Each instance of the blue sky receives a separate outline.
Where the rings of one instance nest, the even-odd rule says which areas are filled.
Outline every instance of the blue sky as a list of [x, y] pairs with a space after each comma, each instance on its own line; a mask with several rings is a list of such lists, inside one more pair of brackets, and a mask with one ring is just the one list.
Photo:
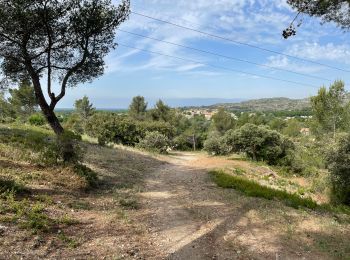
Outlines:
[[[125, 108], [130, 99], [136, 95], [144, 95], [151, 103], [158, 98], [169, 100], [196, 98], [251, 99], [255, 98], [276, 97], [304, 98], [317, 93], [318, 86], [331, 84], [327, 81], [309, 78], [285, 72], [278, 71], [213, 56], [117, 31], [116, 42], [148, 50], [199, 61], [203, 64], [173, 59], [120, 46], [106, 58], [106, 75], [90, 83], [69, 90], [64, 100], [60, 103], [59, 107], [71, 107], [75, 99], [87, 95], [97, 108]], [[350, 32], [345, 33], [333, 24], [320, 25], [319, 19], [303, 16], [303, 23], [296, 36], [286, 40], [282, 38], [281, 33], [294, 17], [295, 13], [290, 9], [285, 0], [163, 0], [131, 0], [132, 11], [158, 18], [227, 38], [330, 65], [350, 70]], [[322, 77], [332, 80], [340, 79], [350, 83], [350, 73], [335, 70], [310, 63], [302, 62], [287, 57], [208, 37], [197, 33], [131, 14], [129, 20], [122, 25], [120, 29], [175, 43], [197, 48], [267, 65]], [[301, 86], [226, 70], [216, 69], [205, 64], [220, 66], [262, 75], [300, 82], [308, 86]]]

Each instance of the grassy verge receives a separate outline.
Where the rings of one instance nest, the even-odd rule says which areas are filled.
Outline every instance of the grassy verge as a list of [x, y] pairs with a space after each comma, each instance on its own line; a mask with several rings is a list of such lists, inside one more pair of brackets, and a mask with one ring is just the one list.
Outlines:
[[296, 208], [303, 207], [311, 209], [321, 209], [334, 212], [344, 213], [350, 215], [350, 209], [346, 207], [335, 207], [328, 204], [324, 204], [320, 205], [316, 203], [316, 202], [309, 198], [302, 198], [297, 194], [275, 189], [270, 187], [264, 186], [255, 181], [239, 176], [234, 176], [226, 173], [222, 170], [214, 170], [209, 172], [213, 179], [215, 183], [219, 186], [223, 188], [229, 188], [237, 190], [243, 193], [248, 196], [264, 198], [270, 200], [278, 200], [283, 202], [287, 205]]

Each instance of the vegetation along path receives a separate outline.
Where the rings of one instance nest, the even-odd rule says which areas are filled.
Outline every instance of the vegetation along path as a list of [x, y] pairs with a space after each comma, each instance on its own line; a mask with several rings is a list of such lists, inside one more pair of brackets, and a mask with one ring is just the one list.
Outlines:
[[[22, 200], [21, 195], [14, 200], [2, 198], [0, 205], [8, 207], [1, 208], [0, 231], [0, 259], [349, 259], [350, 247], [348, 240], [350, 233], [349, 216], [316, 210], [291, 208], [281, 201], [250, 197], [232, 189], [224, 189], [217, 186], [208, 173], [211, 169], [223, 169], [227, 172], [254, 173], [264, 176], [266, 174], [280, 178], [266, 167], [232, 157], [212, 157], [202, 153], [179, 152], [168, 155], [155, 156], [124, 148], [114, 149], [86, 144], [88, 166], [98, 174], [101, 183], [97, 188], [84, 191], [72, 181], [72, 172], [63, 168], [58, 175], [54, 168], [39, 166], [32, 166], [9, 159], [6, 154], [0, 155], [1, 175], [23, 182], [30, 191], [29, 200]], [[28, 211], [32, 202], [36, 211], [31, 210], [27, 215], [14, 215], [15, 209], [22, 209]], [[18, 222], [36, 228], [33, 230], [21, 227]], [[44, 231], [40, 226], [47, 226]], [[13, 210], [5, 210], [11, 206]]]

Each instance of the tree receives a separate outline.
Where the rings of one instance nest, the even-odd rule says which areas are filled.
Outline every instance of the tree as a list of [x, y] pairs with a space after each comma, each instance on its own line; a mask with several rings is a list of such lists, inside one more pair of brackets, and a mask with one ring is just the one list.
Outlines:
[[147, 132], [144, 138], [139, 142], [137, 146], [142, 149], [148, 150], [149, 151], [158, 153], [162, 154], [166, 154], [168, 148], [170, 144], [168, 137], [163, 134], [156, 131], [152, 132]]
[[130, 116], [136, 119], [140, 120], [144, 118], [146, 112], [147, 106], [148, 105], [146, 101], [145, 103], [145, 98], [141, 96], [137, 96], [133, 98], [131, 103], [129, 107], [129, 111], [128, 112]]
[[94, 114], [95, 110], [92, 103], [91, 104], [87, 96], [85, 96], [81, 99], [76, 100], [74, 105], [76, 112], [81, 118], [85, 123], [91, 115], [92, 116]]
[[[64, 131], [54, 111], [57, 104], [66, 94], [67, 87], [74, 87], [80, 83], [89, 82], [103, 74], [104, 70], [104, 58], [116, 45], [114, 41], [115, 29], [128, 18], [130, 1], [125, 0], [117, 7], [113, 6], [111, 0], [33, 0], [29, 1], [21, 0], [0, 0], [0, 53], [2, 74], [6, 75], [7, 79], [14, 81], [29, 77], [32, 82], [38, 103], [49, 124], [57, 135], [62, 135]], [[52, 87], [55, 81], [59, 86], [59, 93], [55, 94]], [[44, 92], [47, 92], [48, 100], [44, 97]]]
[[283, 159], [287, 156], [288, 151], [294, 149], [294, 145], [289, 139], [285, 138], [280, 134], [276, 131], [270, 130], [262, 126], [258, 126], [253, 124], [247, 124], [239, 129], [233, 132], [228, 132], [229, 136], [226, 136], [227, 144], [233, 145], [233, 150], [238, 151], [245, 152], [247, 156], [255, 161], [263, 160], [271, 165], [275, 165], [280, 164]]
[[272, 130], [275, 130], [281, 132], [287, 125], [286, 121], [280, 118], [273, 118], [268, 124]]
[[14, 119], [15, 117], [15, 112], [13, 109], [13, 108], [5, 97], [3, 92], [0, 91], [0, 122], [8, 121], [6, 120], [9, 118]]
[[[298, 16], [302, 13], [312, 16], [316, 17], [320, 17], [324, 22], [334, 22], [343, 29], [350, 30], [350, 11], [349, 13], [350, 4], [348, 0], [339, 0], [335, 1], [327, 0], [288, 0], [287, 3], [293, 7], [298, 13], [297, 15], [291, 24], [287, 29], [283, 31], [284, 38], [288, 38], [296, 33], [295, 27], [293, 23], [297, 20]], [[300, 27], [300, 21], [299, 24]]]
[[13, 108], [17, 116], [22, 116], [27, 117], [36, 112], [38, 105], [33, 87], [31, 86], [29, 81], [28, 80], [24, 80], [18, 85], [20, 86], [16, 89], [9, 89], [9, 92], [11, 96], [9, 99], [9, 102]]
[[159, 100], [156, 104], [155, 108], [150, 111], [150, 113], [152, 120], [159, 121], [163, 121], [168, 122], [172, 120], [174, 115], [172, 112], [171, 108], [167, 105], [161, 100]]
[[300, 131], [302, 127], [301, 128], [301, 123], [296, 119], [292, 119], [288, 120], [287, 126], [284, 128], [282, 132], [286, 135], [292, 137], [297, 137], [301, 135]]
[[314, 118], [318, 125], [323, 131], [327, 133], [332, 132], [334, 140], [336, 137], [336, 133], [339, 128], [346, 128], [349, 117], [349, 103], [346, 99], [346, 93], [343, 81], [337, 81], [332, 84], [328, 91], [324, 86], [319, 90], [318, 95], [311, 98], [312, 109], [314, 114]]
[[230, 129], [232, 129], [235, 125], [235, 119], [227, 112], [226, 112], [224, 108], [219, 108], [218, 112], [212, 117], [214, 127], [219, 133], [223, 134]]
[[340, 139], [336, 147], [328, 153], [327, 162], [327, 166], [330, 171], [331, 175], [332, 191], [332, 198], [334, 202], [343, 203], [350, 206], [350, 157], [349, 153], [350, 149], [350, 135], [346, 135]]

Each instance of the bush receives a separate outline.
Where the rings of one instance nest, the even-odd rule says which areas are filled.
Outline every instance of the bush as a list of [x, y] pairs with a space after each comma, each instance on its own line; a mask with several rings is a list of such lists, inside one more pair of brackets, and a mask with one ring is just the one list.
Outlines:
[[293, 142], [288, 139], [280, 134], [276, 131], [270, 130], [262, 126], [258, 126], [251, 124], [247, 124], [242, 127], [233, 133], [229, 133], [231, 138], [226, 137], [234, 144], [231, 144], [234, 151], [238, 151], [245, 152], [248, 157], [256, 161], [262, 160], [266, 162], [271, 165], [282, 165], [289, 164], [292, 157], [287, 158], [295, 149]]
[[69, 131], [65, 131], [64, 134], [50, 138], [47, 138], [47, 143], [40, 152], [40, 161], [47, 165], [54, 165], [60, 162], [67, 162], [75, 164], [81, 161], [83, 157], [83, 151], [81, 148], [79, 141], [81, 141], [81, 136]]
[[350, 205], [350, 135], [341, 138], [335, 148], [328, 154], [327, 159], [327, 166], [331, 174], [332, 192], [332, 201], [335, 203], [341, 203], [346, 205]]
[[86, 179], [90, 187], [97, 187], [98, 185], [98, 178], [96, 173], [86, 166], [85, 165], [77, 164], [74, 166], [74, 170], [76, 174]]
[[36, 114], [34, 114], [29, 117], [28, 121], [30, 124], [31, 125], [37, 126], [41, 126], [45, 124], [46, 122], [45, 118], [42, 115], [38, 113]]
[[225, 155], [230, 153], [231, 152], [231, 148], [227, 145], [226, 140], [223, 136], [222, 138], [219, 133], [212, 133], [209, 137], [204, 143], [204, 150], [213, 155]]
[[148, 151], [164, 154], [167, 153], [167, 149], [169, 146], [170, 142], [168, 138], [164, 135], [158, 132], [147, 132], [144, 138], [145, 139], [142, 139], [138, 145], [139, 148], [144, 149]]
[[103, 145], [107, 143], [114, 143], [126, 145], [130, 146], [134, 146], [142, 140], [147, 132], [158, 132], [162, 134], [168, 138], [172, 138], [174, 134], [174, 129], [169, 123], [163, 122], [140, 122], [126, 116], [122, 116], [109, 113], [95, 113], [88, 121], [86, 127], [87, 134], [98, 139], [99, 143]]
[[174, 148], [177, 150], [182, 151], [186, 151], [193, 150], [193, 144], [194, 143], [190, 142], [189, 137], [183, 134], [178, 136], [173, 139]]
[[83, 121], [78, 114], [70, 114], [66, 121], [64, 125], [65, 128], [71, 130], [69, 131], [73, 131], [75, 133], [80, 134], [80, 135], [84, 133], [84, 126]]

